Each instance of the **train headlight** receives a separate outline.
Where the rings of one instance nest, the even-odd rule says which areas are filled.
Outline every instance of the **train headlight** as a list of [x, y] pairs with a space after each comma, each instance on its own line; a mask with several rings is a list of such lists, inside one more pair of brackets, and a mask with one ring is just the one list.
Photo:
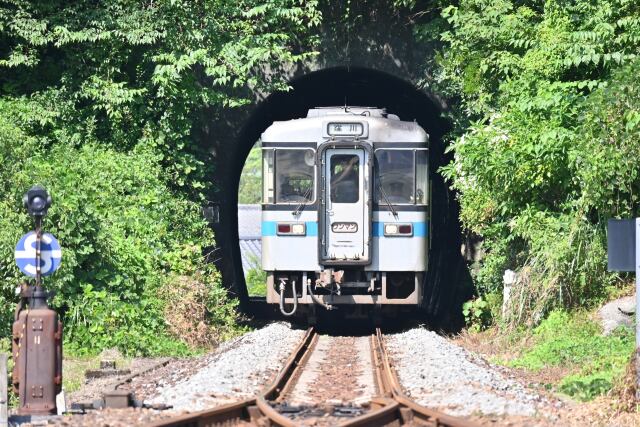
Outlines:
[[385, 224], [385, 229], [384, 231], [385, 235], [394, 235], [398, 234], [398, 226], [395, 224]]
[[291, 228], [291, 233], [295, 235], [304, 235], [305, 233], [305, 224], [301, 224], [299, 223], [297, 224], [293, 224]]
[[413, 236], [413, 228], [412, 224], [402, 224], [388, 223], [384, 225], [384, 236]]
[[302, 236], [306, 235], [306, 227], [304, 223], [279, 223], [277, 226], [277, 235], [293, 235]]

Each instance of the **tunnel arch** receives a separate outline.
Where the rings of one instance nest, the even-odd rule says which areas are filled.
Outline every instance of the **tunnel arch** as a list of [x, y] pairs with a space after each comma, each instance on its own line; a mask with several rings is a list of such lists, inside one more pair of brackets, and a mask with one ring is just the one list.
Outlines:
[[[250, 306], [243, 274], [238, 237], [238, 218], [237, 214], [238, 188], [243, 167], [249, 152], [264, 130], [273, 122], [305, 117], [308, 109], [321, 106], [351, 105], [383, 107], [406, 121], [415, 120], [430, 134], [430, 167], [433, 172], [450, 161], [450, 154], [445, 153], [445, 143], [443, 138], [451, 126], [443, 116], [443, 106], [435, 97], [415, 87], [412, 83], [387, 73], [368, 68], [336, 67], [312, 72], [291, 80], [291, 91], [272, 94], [254, 107], [233, 140], [218, 161], [218, 175], [224, 174], [226, 183], [220, 187], [220, 226], [215, 228], [217, 244], [225, 256], [219, 258], [224, 281], [234, 294], [241, 299], [241, 308], [246, 310]], [[439, 174], [432, 172], [433, 188], [432, 216], [433, 230], [431, 254], [425, 287], [424, 314], [433, 326], [448, 330], [460, 327], [461, 317], [460, 303], [471, 295], [470, 280], [468, 269], [460, 250], [462, 242], [461, 227], [458, 219], [459, 207], [454, 196]]]

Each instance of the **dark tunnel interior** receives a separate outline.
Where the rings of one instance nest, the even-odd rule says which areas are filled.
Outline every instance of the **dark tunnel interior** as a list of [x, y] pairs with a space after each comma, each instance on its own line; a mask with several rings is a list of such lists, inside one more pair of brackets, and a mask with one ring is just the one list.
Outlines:
[[[446, 152], [443, 137], [449, 129], [449, 124], [442, 116], [439, 104], [427, 94], [405, 81], [389, 74], [369, 69], [339, 67], [310, 73], [291, 81], [292, 90], [272, 94], [255, 108], [233, 144], [234, 149], [225, 165], [227, 184], [223, 190], [228, 193], [221, 198], [226, 201], [221, 207], [220, 215], [225, 229], [223, 233], [217, 232], [217, 244], [228, 248], [224, 252], [231, 256], [232, 261], [233, 287], [241, 302], [241, 307], [246, 306], [248, 298], [242, 267], [238, 239], [237, 194], [240, 177], [247, 155], [264, 130], [273, 122], [305, 117], [308, 109], [321, 106], [340, 106], [344, 105], [382, 107], [406, 121], [416, 120], [430, 135], [430, 166], [433, 183], [432, 194], [432, 234], [428, 274], [426, 278], [424, 300], [421, 312], [424, 319], [431, 327], [447, 331], [454, 331], [462, 326], [461, 303], [471, 297], [473, 291], [468, 266], [461, 252], [462, 236], [459, 220], [459, 207], [454, 195], [437, 171], [439, 167], [449, 162], [451, 154]], [[223, 277], [227, 283], [229, 274], [223, 271]]]

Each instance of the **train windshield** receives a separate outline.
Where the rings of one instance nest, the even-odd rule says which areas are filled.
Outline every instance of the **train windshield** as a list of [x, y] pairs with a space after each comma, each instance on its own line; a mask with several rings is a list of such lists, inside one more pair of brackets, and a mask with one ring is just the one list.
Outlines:
[[264, 203], [279, 203], [286, 204], [311, 203], [314, 199], [314, 151], [305, 149], [264, 149], [263, 162]]
[[[396, 204], [427, 204], [428, 176], [427, 150], [380, 149], [375, 152], [377, 172], [377, 177], [389, 203]], [[386, 203], [382, 194], [378, 191], [377, 199], [379, 203]]]

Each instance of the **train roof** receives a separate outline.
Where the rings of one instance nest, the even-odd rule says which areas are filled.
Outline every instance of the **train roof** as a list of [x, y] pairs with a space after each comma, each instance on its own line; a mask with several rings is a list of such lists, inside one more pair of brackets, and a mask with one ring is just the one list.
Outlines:
[[416, 122], [401, 121], [398, 116], [387, 113], [386, 109], [373, 107], [321, 107], [309, 110], [306, 118], [295, 119], [286, 121], [276, 121], [264, 131], [261, 137], [262, 142], [295, 143], [306, 143], [311, 142], [319, 144], [331, 138], [327, 133], [328, 123], [352, 123], [357, 122], [366, 123], [367, 131], [367, 136], [361, 139], [377, 142], [422, 142], [427, 143], [429, 136]]

